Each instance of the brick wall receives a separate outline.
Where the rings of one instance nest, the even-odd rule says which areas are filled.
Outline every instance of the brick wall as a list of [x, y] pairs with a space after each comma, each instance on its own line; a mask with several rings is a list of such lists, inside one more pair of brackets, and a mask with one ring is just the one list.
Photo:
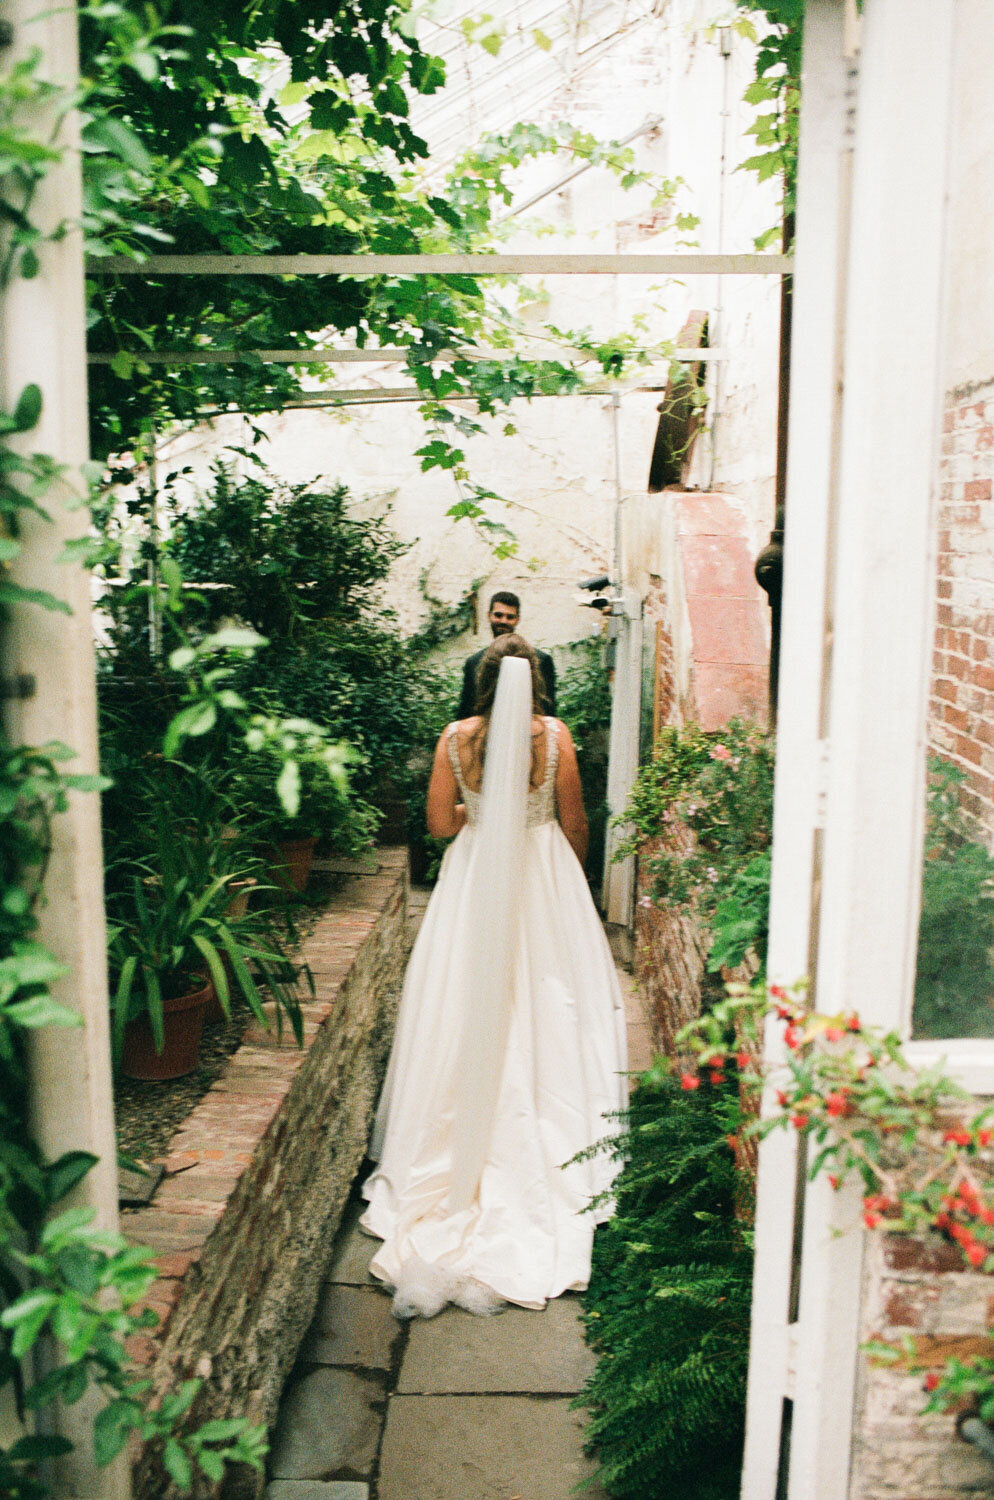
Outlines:
[[[378, 873], [350, 878], [324, 911], [301, 951], [313, 970], [317, 994], [303, 1004], [305, 1047], [253, 1025], [224, 1073], [193, 1111], [172, 1141], [164, 1179], [148, 1207], [121, 1216], [127, 1238], [156, 1250], [159, 1273], [147, 1301], [161, 1319], [153, 1337], [139, 1336], [131, 1350], [161, 1392], [196, 1373], [206, 1378], [194, 1419], [240, 1416], [268, 1424], [274, 1419], [282, 1387], [314, 1311], [320, 1282], [350, 1189], [365, 1154], [371, 1118], [392, 1035], [396, 998], [406, 952], [407, 850], [380, 850]], [[174, 1494], [151, 1452], [135, 1456], [134, 1493], [143, 1500]], [[258, 1497], [263, 1477], [249, 1472], [229, 1477], [225, 1497]]]
[[994, 381], [955, 390], [948, 395], [944, 414], [938, 524], [937, 613], [929, 708], [929, 747], [954, 760], [967, 774], [961, 799], [989, 841], [994, 842], [994, 502], [991, 495], [994, 476]]
[[[853, 1463], [849, 1500], [952, 1500], [956, 1497], [994, 1495], [994, 1464], [956, 1434], [954, 1414], [920, 1414], [926, 1401], [922, 1373], [912, 1374], [905, 1359], [898, 1366], [874, 1365], [862, 1354], [854, 1426]], [[937, 1235], [919, 1238], [874, 1233], [867, 1236], [861, 1338], [899, 1343], [908, 1336], [914, 1340], [916, 1364], [939, 1370], [951, 1356], [963, 1359], [991, 1348], [985, 1335], [994, 1320], [994, 1284], [989, 1276], [965, 1268], [960, 1250]]]

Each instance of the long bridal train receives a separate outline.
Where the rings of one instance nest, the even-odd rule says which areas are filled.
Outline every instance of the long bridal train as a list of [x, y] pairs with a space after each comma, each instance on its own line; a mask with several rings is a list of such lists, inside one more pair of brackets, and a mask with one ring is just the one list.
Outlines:
[[[395, 1043], [375, 1126], [372, 1152], [379, 1165], [363, 1189], [368, 1202], [361, 1225], [383, 1240], [370, 1270], [394, 1289], [397, 1316], [431, 1316], [450, 1300], [479, 1313], [498, 1310], [504, 1300], [529, 1308], [588, 1283], [593, 1227], [612, 1212], [609, 1202], [585, 1212], [593, 1199], [608, 1190], [618, 1167], [605, 1151], [579, 1163], [570, 1160], [612, 1131], [611, 1114], [624, 1106], [625, 1031], [623, 1003], [611, 954], [579, 863], [555, 817], [556, 721], [546, 720], [546, 767], [541, 786], [521, 799], [521, 827], [486, 829], [486, 800], [497, 777], [498, 719], [506, 679], [513, 677], [521, 694], [520, 661], [503, 661], [481, 796], [465, 785], [451, 734], [449, 754], [470, 821], [448, 850], [406, 974]], [[502, 769], [509, 784], [527, 786], [527, 761], [520, 781], [520, 759]], [[531, 723], [530, 684], [522, 711]], [[494, 814], [507, 805], [491, 796]]]

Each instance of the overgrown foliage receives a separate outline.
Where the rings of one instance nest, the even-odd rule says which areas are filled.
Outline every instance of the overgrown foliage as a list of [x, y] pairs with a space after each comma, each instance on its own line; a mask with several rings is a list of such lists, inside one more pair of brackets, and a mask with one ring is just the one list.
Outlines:
[[682, 1500], [725, 1500], [737, 1490], [743, 1432], [752, 1258], [748, 1231], [735, 1214], [740, 1191], [728, 1136], [740, 1127], [738, 1097], [729, 1085], [686, 1092], [661, 1068], [641, 1076], [614, 1148], [625, 1163], [615, 1185], [617, 1212], [595, 1235], [591, 1282], [583, 1300], [586, 1336], [598, 1357], [596, 1369], [577, 1401], [591, 1410], [587, 1434], [600, 1462], [599, 1480], [617, 1500], [655, 1500], [664, 1495], [679, 1495]]
[[[651, 760], [641, 769], [620, 824], [631, 830], [615, 856], [619, 859], [653, 844], [647, 863], [652, 883], [646, 900], [691, 907], [711, 932], [708, 966], [712, 971], [740, 964], [750, 952], [765, 963], [768, 917], [775, 744], [770, 736], [757, 725], [735, 719], [720, 731], [704, 732], [697, 725], [665, 726], [657, 739]], [[655, 842], [680, 825], [692, 835], [689, 846], [670, 838], [658, 849]]]
[[[823, 1015], [808, 1005], [803, 982], [791, 988], [760, 983], [753, 986], [729, 985], [727, 997], [682, 1032], [677, 1042], [694, 1057], [694, 1067], [681, 1074], [681, 1089], [696, 1096], [704, 1082], [725, 1081], [727, 1069], [738, 1068], [747, 1092], [756, 1094], [762, 1081], [756, 1064], [758, 1037], [771, 1018], [781, 1025], [785, 1063], [776, 1067], [775, 1107], [741, 1127], [754, 1135], [789, 1128], [808, 1138], [808, 1176], [824, 1172], [836, 1192], [853, 1177], [862, 1182], [862, 1221], [867, 1229], [893, 1233], [939, 1232], [958, 1247], [968, 1267], [994, 1272], [994, 1110], [988, 1102], [980, 1107], [939, 1065], [916, 1070], [905, 1056], [899, 1034], [864, 1025], [854, 1009]], [[926, 1410], [948, 1410], [969, 1396], [987, 1413], [994, 1409], [994, 1355], [982, 1353], [963, 1362], [954, 1357], [925, 1381], [931, 1396]], [[873, 1340], [865, 1348], [873, 1358], [920, 1368], [933, 1352], [910, 1336], [899, 1349]]]

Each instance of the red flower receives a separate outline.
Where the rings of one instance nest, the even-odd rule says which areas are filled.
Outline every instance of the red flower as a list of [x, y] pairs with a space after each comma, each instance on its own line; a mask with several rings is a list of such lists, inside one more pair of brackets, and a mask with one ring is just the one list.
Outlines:
[[844, 1039], [845, 1034], [844, 1030], [836, 1026], [831, 1025], [826, 1027], [825, 1034], [826, 1039], [831, 1042], [838, 1042]]
[[709, 1074], [709, 1080], [712, 1085], [718, 1085], [724, 1082], [725, 1076], [723, 1072], [719, 1070], [712, 1070]]
[[828, 1174], [828, 1181], [833, 1190], [838, 1190], [840, 1182], [839, 1176], [835, 1174]]
[[808, 1114], [802, 1112], [798, 1112], [791, 1115], [790, 1119], [795, 1128], [801, 1130], [807, 1126], [810, 1118]]
[[733, 1133], [726, 1136], [726, 1141], [728, 1145], [733, 1151], [737, 1150], [739, 1143], [739, 1137]]
[[858, 1013], [853, 1012], [847, 1019], [847, 1029], [851, 1032], [858, 1032], [861, 1028], [861, 1024]]
[[785, 1028], [784, 1037], [784, 1041], [787, 1047], [793, 1050], [799, 1046], [800, 1042], [800, 1033], [795, 1025], [792, 1023]]
[[943, 1137], [944, 1142], [961, 1146], [966, 1146], [970, 1144], [972, 1139], [970, 1132], [961, 1126], [950, 1130], [946, 1131]]
[[829, 1116], [844, 1116], [852, 1113], [852, 1107], [845, 1091], [833, 1091], [826, 1096], [826, 1110]]
[[941, 1212], [936, 1217], [934, 1222], [937, 1228], [944, 1230], [948, 1230], [950, 1226], [951, 1222], [949, 1214], [945, 1212]]
[[771, 996], [778, 1000], [785, 1001], [787, 998], [786, 990], [783, 986], [775, 984], [770, 984], [768, 988]]
[[680, 1080], [681, 1088], [685, 1091], [693, 1091], [700, 1087], [700, 1079], [694, 1074], [687, 1072], [681, 1074]]
[[737, 1066], [741, 1069], [745, 1069], [750, 1065], [751, 1059], [749, 1053], [744, 1050], [740, 1050], [736, 1055], [735, 1059]]
[[982, 1146], [988, 1146], [994, 1137], [994, 1131], [987, 1129], [982, 1129], [977, 1131], [977, 1141]]
[[782, 1090], [777, 1090], [776, 1097], [778, 1105], [782, 1108], [786, 1108], [789, 1102], [788, 1095]]
[[875, 1211], [865, 1210], [862, 1217], [865, 1225], [868, 1229], [873, 1229], [881, 1222], [881, 1215]]
[[940, 1376], [935, 1372], [930, 1372], [925, 1376], [924, 1386], [925, 1390], [930, 1393], [935, 1391], [940, 1383]]
[[983, 1208], [980, 1213], [980, 1218], [985, 1225], [994, 1225], [994, 1210], [987, 1208]]
[[981, 1267], [986, 1259], [987, 1253], [985, 1246], [978, 1242], [974, 1242], [965, 1248], [965, 1253], [967, 1258], [971, 1265], [977, 1268]]

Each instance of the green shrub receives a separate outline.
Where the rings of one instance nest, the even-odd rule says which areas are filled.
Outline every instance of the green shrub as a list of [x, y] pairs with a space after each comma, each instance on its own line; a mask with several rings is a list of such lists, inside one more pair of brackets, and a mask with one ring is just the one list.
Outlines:
[[557, 650], [557, 715], [569, 728], [575, 743], [584, 801], [590, 828], [587, 868], [593, 879], [599, 880], [604, 858], [604, 846], [608, 815], [607, 793], [608, 744], [611, 710], [610, 681], [603, 658], [603, 642], [598, 636], [569, 643]]
[[737, 1088], [728, 1082], [685, 1092], [672, 1077], [656, 1070], [643, 1076], [633, 1096], [615, 1150], [626, 1161], [615, 1185], [617, 1213], [595, 1236], [591, 1283], [583, 1298], [586, 1335], [599, 1361], [577, 1402], [591, 1410], [587, 1436], [600, 1462], [599, 1480], [616, 1500], [656, 1500], [665, 1495], [687, 1500], [725, 1500], [737, 1493], [743, 1433], [752, 1261], [749, 1235], [734, 1213], [739, 1187], [728, 1137], [740, 1124]]
[[958, 798], [965, 774], [950, 762], [934, 756], [930, 761], [925, 851], [922, 874], [922, 900], [919, 926], [914, 1011], [915, 1034], [923, 1037], [988, 1036], [994, 1032], [994, 971], [990, 955], [994, 942], [994, 858], [974, 839]]

